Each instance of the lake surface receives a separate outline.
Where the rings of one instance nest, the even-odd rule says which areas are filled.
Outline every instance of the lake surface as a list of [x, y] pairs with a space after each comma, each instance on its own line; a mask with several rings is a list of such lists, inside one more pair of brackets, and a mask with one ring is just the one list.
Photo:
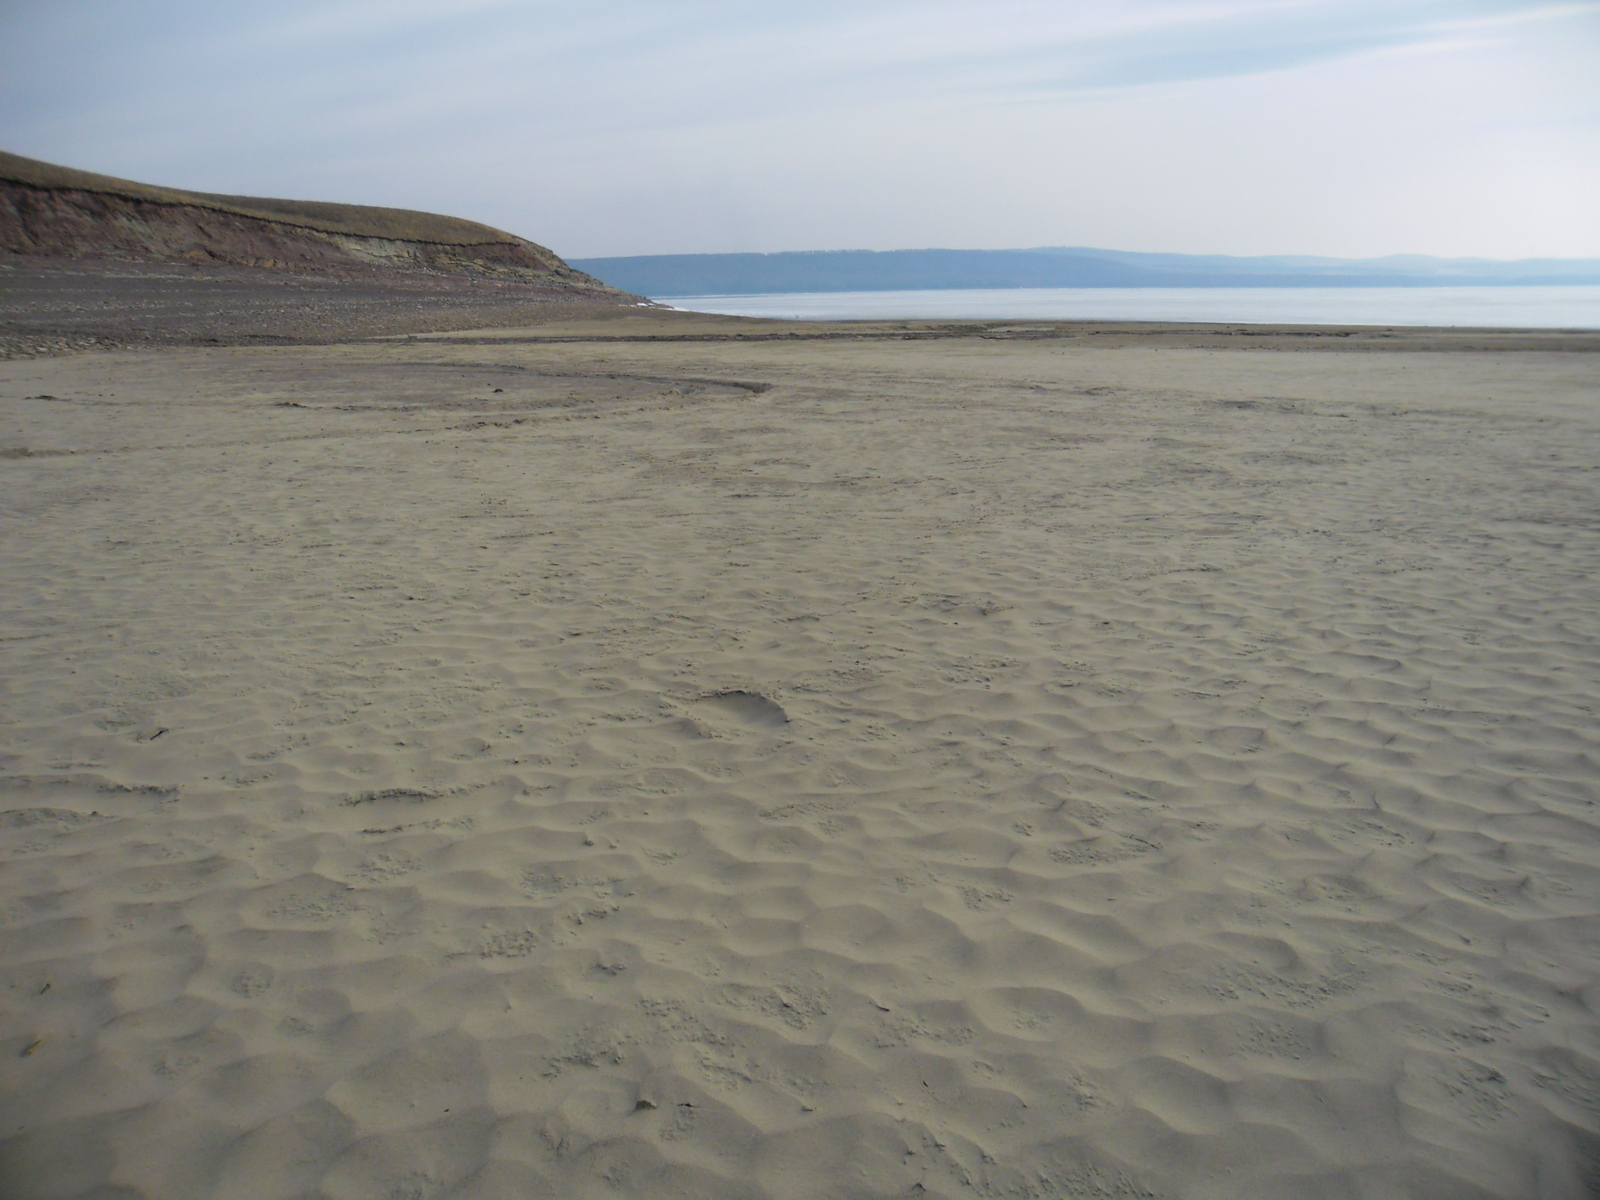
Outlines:
[[1375, 288], [1119, 288], [991, 289], [778, 294], [726, 296], [658, 297], [661, 302], [685, 311], [775, 318], [829, 320], [852, 319], [1090, 319], [1251, 323], [1600, 329], [1600, 286], [1574, 286]]

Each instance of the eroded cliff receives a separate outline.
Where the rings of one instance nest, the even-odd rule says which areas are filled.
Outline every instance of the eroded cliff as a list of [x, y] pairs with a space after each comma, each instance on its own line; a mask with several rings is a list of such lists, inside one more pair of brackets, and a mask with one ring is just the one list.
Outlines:
[[143, 262], [193, 262], [325, 272], [379, 269], [517, 279], [562, 291], [621, 295], [606, 285], [569, 266], [547, 248], [489, 226], [441, 215], [376, 207], [192, 193], [93, 174], [0, 152], [0, 251], [45, 258], [110, 259]]

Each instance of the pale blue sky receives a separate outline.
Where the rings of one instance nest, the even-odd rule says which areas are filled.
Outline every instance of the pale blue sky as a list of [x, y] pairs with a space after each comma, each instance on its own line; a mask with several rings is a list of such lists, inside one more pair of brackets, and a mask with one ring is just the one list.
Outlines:
[[0, 0], [0, 147], [69, 165], [193, 189], [409, 206], [486, 220], [574, 256], [701, 251], [1071, 244], [1185, 252], [1600, 256], [1600, 0], [1158, 0], [755, 2], [332, 0], [221, 4], [211, 0]]

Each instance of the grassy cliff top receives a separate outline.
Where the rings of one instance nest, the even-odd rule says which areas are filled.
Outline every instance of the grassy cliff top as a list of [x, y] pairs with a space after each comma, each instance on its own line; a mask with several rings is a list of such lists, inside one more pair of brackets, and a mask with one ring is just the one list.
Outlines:
[[65, 167], [0, 151], [0, 179], [43, 189], [69, 189], [102, 193], [155, 203], [200, 207], [328, 232], [450, 245], [480, 245], [490, 243], [521, 243], [525, 240], [504, 231], [463, 219], [402, 209], [309, 201], [207, 194], [151, 185]]

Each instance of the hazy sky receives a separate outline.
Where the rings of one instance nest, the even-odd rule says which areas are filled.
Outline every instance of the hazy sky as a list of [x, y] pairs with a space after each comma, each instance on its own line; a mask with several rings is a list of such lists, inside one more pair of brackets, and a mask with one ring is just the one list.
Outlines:
[[1191, 252], [1600, 256], [1600, 0], [1082, 0], [687, 2], [492, 0], [258, 0], [0, 0], [0, 148], [87, 169], [199, 190], [384, 204], [446, 212], [499, 225], [571, 256], [701, 251], [1063, 245]]

